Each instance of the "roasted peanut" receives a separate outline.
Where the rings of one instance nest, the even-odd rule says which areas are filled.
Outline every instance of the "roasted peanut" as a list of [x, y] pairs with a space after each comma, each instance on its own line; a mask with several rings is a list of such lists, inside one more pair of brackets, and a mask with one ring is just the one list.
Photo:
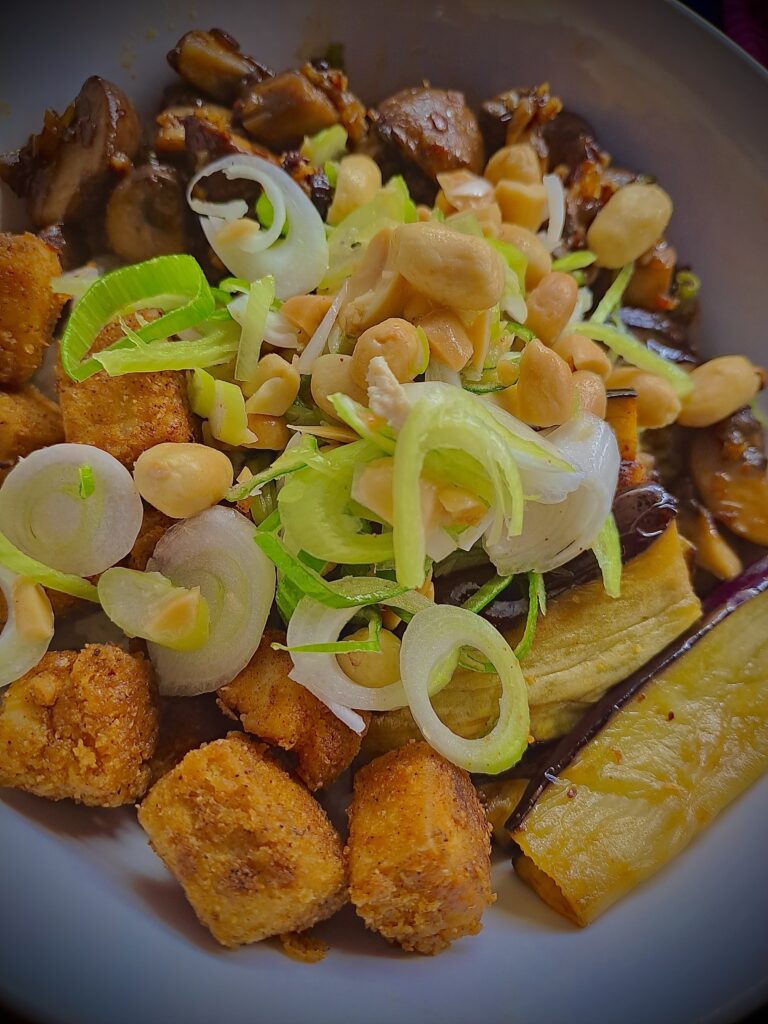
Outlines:
[[502, 296], [505, 280], [505, 268], [502, 258], [485, 240], [475, 236], [462, 234], [438, 223], [417, 223], [399, 226], [394, 240], [396, 268], [411, 285], [438, 304], [466, 310], [485, 310], [495, 305]]
[[54, 615], [50, 601], [43, 587], [29, 577], [17, 576], [12, 584], [11, 597], [15, 627], [21, 638], [28, 643], [35, 643], [52, 636], [54, 629]]
[[598, 214], [587, 232], [587, 245], [596, 254], [598, 266], [616, 269], [638, 258], [655, 244], [663, 234], [670, 220], [673, 208], [671, 199], [665, 191], [656, 184], [631, 183], [617, 190]]
[[539, 238], [531, 231], [517, 224], [501, 224], [499, 238], [514, 245], [523, 252], [527, 259], [525, 279], [526, 290], [530, 290], [536, 287], [545, 276], [551, 272], [552, 264], [551, 256]]
[[495, 186], [495, 197], [500, 209], [504, 221], [522, 226], [532, 231], [538, 230], [546, 218], [548, 209], [547, 192], [542, 184], [532, 184], [503, 180]]
[[495, 184], [503, 180], [520, 182], [528, 184], [540, 184], [542, 179], [541, 163], [533, 147], [525, 143], [517, 143], [500, 148], [490, 159], [485, 169], [485, 177]]
[[601, 418], [605, 418], [607, 406], [607, 397], [605, 384], [601, 376], [589, 370], [577, 370], [572, 375], [572, 380], [580, 406], [583, 411]]
[[[336, 655], [339, 665], [349, 678], [359, 685], [371, 688], [380, 688], [396, 682], [400, 679], [400, 651], [401, 643], [398, 637], [387, 629], [381, 629], [379, 637], [381, 652], [352, 652]], [[347, 640], [366, 640], [369, 632], [365, 627], [347, 636]]]
[[473, 210], [493, 200], [493, 188], [489, 181], [465, 169], [460, 169], [438, 173], [437, 178], [440, 189], [436, 198], [435, 206], [447, 215], [455, 211]]
[[280, 311], [285, 318], [305, 332], [308, 337], [312, 336], [329, 309], [333, 301], [332, 296], [311, 294], [294, 296], [289, 298], [283, 302]]
[[454, 370], [459, 372], [468, 363], [473, 354], [472, 341], [461, 319], [453, 312], [441, 308], [430, 312], [418, 322], [426, 334], [431, 354], [436, 360]]
[[637, 394], [637, 425], [642, 428], [655, 429], [671, 424], [678, 418], [681, 407], [680, 400], [671, 385], [658, 375], [629, 366], [614, 369], [607, 381], [608, 389], [632, 388]]
[[763, 383], [762, 372], [744, 356], [730, 355], [715, 358], [695, 368], [690, 375], [694, 390], [683, 399], [681, 411], [677, 421], [685, 427], [706, 427], [722, 420], [746, 404], [757, 394]]
[[577, 300], [578, 288], [573, 276], [560, 272], [551, 272], [545, 276], [533, 290], [525, 297], [528, 312], [526, 324], [542, 342], [550, 346], [558, 339], [573, 313]]
[[320, 409], [332, 418], [337, 419], [335, 411], [329, 400], [329, 396], [338, 392], [346, 394], [362, 404], [367, 400], [366, 391], [357, 385], [352, 376], [352, 356], [337, 354], [325, 354], [317, 358], [313, 364], [310, 388], [313, 399]]
[[575, 407], [575, 390], [570, 369], [562, 358], [535, 338], [526, 347], [521, 358], [518, 383], [499, 394], [500, 405], [531, 426], [546, 427], [561, 424], [569, 418]]
[[233, 483], [233, 470], [231, 462], [223, 452], [202, 444], [180, 442], [158, 444], [142, 453], [136, 461], [133, 475], [137, 490], [148, 503], [171, 518], [182, 519], [191, 517], [221, 501]]
[[261, 450], [280, 451], [284, 449], [291, 437], [284, 418], [270, 415], [248, 414], [248, 428], [256, 439], [241, 446], [248, 449]]
[[327, 222], [334, 227], [350, 213], [371, 200], [382, 186], [381, 170], [371, 157], [361, 154], [353, 154], [342, 158], [339, 166], [334, 197], [328, 212]]
[[466, 489], [453, 485], [445, 485], [438, 489], [437, 495], [439, 503], [448, 515], [453, 524], [473, 525], [479, 522], [487, 512], [487, 506], [475, 495]]
[[412, 381], [416, 375], [425, 369], [428, 356], [423, 347], [423, 338], [419, 337], [416, 327], [404, 319], [390, 318], [364, 332], [357, 341], [352, 354], [351, 375], [354, 382], [363, 390], [367, 387], [367, 375], [370, 362], [375, 356], [382, 356], [400, 383]]
[[248, 396], [245, 407], [247, 412], [271, 416], [283, 416], [297, 397], [300, 383], [300, 376], [297, 368], [276, 353], [271, 353], [261, 358], [252, 377], [242, 384], [242, 390]]
[[339, 321], [346, 334], [355, 337], [373, 325], [401, 313], [409, 293], [409, 287], [405, 279], [395, 267], [393, 248], [395, 239], [395, 229], [389, 226], [377, 233], [369, 244], [362, 261], [348, 281], [346, 301], [340, 312]]
[[552, 347], [569, 365], [575, 371], [586, 370], [597, 374], [604, 379], [608, 378], [612, 369], [612, 365], [605, 351], [594, 341], [581, 335], [573, 333], [561, 336]]

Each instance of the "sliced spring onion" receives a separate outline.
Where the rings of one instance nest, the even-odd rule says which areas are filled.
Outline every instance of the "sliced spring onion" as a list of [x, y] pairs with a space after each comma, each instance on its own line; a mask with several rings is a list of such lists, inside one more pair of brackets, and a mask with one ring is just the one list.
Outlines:
[[597, 324], [603, 324], [619, 306], [624, 293], [634, 271], [634, 262], [630, 262], [621, 269], [607, 290], [590, 318], [590, 322]]
[[381, 617], [374, 609], [369, 616], [367, 639], [341, 640], [327, 642], [308, 644], [296, 647], [291, 647], [278, 643], [270, 644], [273, 649], [282, 650], [292, 653], [305, 653], [336, 654], [366, 652], [375, 653], [381, 653], [380, 633], [381, 629]]
[[250, 282], [242, 278], [231, 276], [221, 280], [218, 287], [223, 291], [230, 295], [243, 294], [247, 294], [250, 289]]
[[[13, 545], [32, 558], [62, 573], [89, 576], [102, 572], [122, 559], [132, 548], [142, 523], [143, 505], [130, 473], [113, 456], [93, 446], [78, 444], [59, 444], [37, 450], [18, 463], [7, 476], [0, 490], [0, 527]], [[93, 491], [86, 499], [80, 497], [80, 469], [85, 463], [92, 469]]]
[[246, 481], [233, 486], [226, 496], [226, 500], [234, 502], [243, 500], [258, 494], [262, 487], [268, 482], [290, 474], [302, 469], [316, 458], [323, 458], [319, 455], [317, 441], [313, 436], [308, 435], [302, 437], [297, 444], [288, 449], [278, 456], [267, 469], [255, 474]]
[[[62, 366], [72, 380], [83, 381], [101, 369], [104, 363], [93, 358], [84, 359], [101, 330], [114, 320], [142, 309], [159, 308], [166, 314], [139, 328], [135, 333], [144, 342], [159, 341], [198, 324], [214, 313], [215, 300], [200, 266], [193, 257], [186, 255], [168, 255], [115, 270], [96, 280], [73, 309], [60, 342]], [[98, 354], [102, 357], [129, 344], [124, 337]]]
[[556, 174], [548, 174], [543, 176], [542, 183], [546, 191], [548, 207], [548, 223], [546, 233], [543, 240], [545, 246], [550, 253], [555, 250], [561, 242], [563, 229], [565, 224], [565, 194], [561, 179]]
[[217, 506], [172, 526], [161, 538], [147, 567], [149, 572], [159, 572], [178, 587], [199, 588], [208, 606], [210, 621], [208, 641], [195, 651], [176, 651], [154, 643], [147, 644], [158, 677], [160, 692], [166, 695], [189, 696], [214, 690], [230, 681], [248, 664], [259, 644], [275, 594], [275, 569], [254, 542], [255, 526], [234, 510]]
[[254, 373], [258, 363], [269, 311], [275, 295], [274, 277], [268, 276], [253, 282], [249, 289], [241, 323], [241, 332], [235, 366], [235, 379], [241, 381], [248, 380]]
[[194, 340], [162, 341], [125, 348], [111, 347], [94, 354], [91, 360], [111, 376], [118, 376], [130, 373], [204, 368], [224, 364], [230, 361], [237, 351], [239, 330], [232, 320], [218, 323], [202, 336]]
[[360, 518], [352, 514], [349, 508], [353, 478], [356, 467], [381, 455], [380, 450], [364, 441], [357, 441], [323, 454], [328, 468], [321, 472], [317, 467], [309, 466], [291, 476], [280, 491], [278, 505], [286, 536], [295, 550], [303, 550], [326, 561], [348, 564], [375, 564], [392, 560], [394, 553], [392, 532], [376, 534], [362, 532], [363, 524]]
[[651, 351], [641, 342], [629, 334], [607, 325], [590, 322], [574, 324], [570, 329], [574, 332], [601, 342], [627, 362], [639, 368], [661, 376], [671, 384], [678, 396], [684, 397], [691, 393], [693, 385], [687, 373], [679, 367]]
[[338, 417], [362, 438], [378, 447], [383, 451], [390, 454], [394, 453], [395, 447], [395, 438], [394, 434], [385, 421], [344, 393], [338, 393], [328, 397]]
[[535, 573], [537, 589], [537, 601], [540, 614], [546, 615], [547, 609], [547, 595], [545, 582], [543, 574], [539, 573]]
[[[237, 154], [223, 157], [205, 167], [190, 181], [187, 196], [191, 208], [200, 215], [201, 225], [210, 245], [228, 269], [237, 276], [252, 282], [269, 274], [274, 277], [276, 294], [282, 299], [313, 291], [328, 268], [328, 248], [323, 221], [309, 198], [285, 171], [266, 160], [252, 154]], [[202, 203], [193, 198], [194, 189], [203, 178], [221, 172], [229, 181], [245, 180], [259, 183], [272, 206], [274, 219], [269, 229], [262, 229], [257, 222], [246, 218], [247, 205], [243, 199], [224, 204]], [[281, 240], [280, 235], [287, 220], [287, 237]]]
[[[528, 746], [529, 722], [527, 686], [514, 653], [498, 631], [484, 619], [464, 609], [443, 605], [433, 605], [417, 613], [406, 628], [401, 647], [401, 669], [402, 681], [413, 718], [428, 743], [455, 764], [471, 772], [497, 774], [511, 767], [519, 761]], [[450, 656], [457, 656], [461, 647], [477, 649], [492, 663], [501, 683], [498, 720], [489, 733], [479, 739], [467, 740], [453, 733], [438, 717], [431, 704], [430, 691], [434, 675]]]
[[195, 368], [188, 380], [188, 396], [191, 409], [197, 415], [207, 419], [211, 414], [216, 396], [215, 390], [216, 378], [201, 368]]
[[28, 578], [47, 588], [95, 603], [99, 602], [97, 588], [87, 580], [73, 574], [61, 572], [50, 567], [27, 555], [10, 542], [4, 534], [0, 533], [0, 567], [22, 577]]
[[696, 274], [689, 270], [679, 270], [675, 276], [675, 295], [683, 302], [689, 302], [696, 298], [701, 288], [701, 280]]
[[79, 497], [84, 500], [92, 496], [95, 490], [95, 486], [93, 472], [92, 468], [88, 465], [81, 465], [78, 470], [79, 480]]
[[347, 288], [345, 282], [339, 290], [331, 305], [304, 349], [300, 354], [297, 366], [300, 373], [305, 374], [311, 373], [315, 360], [322, 355], [341, 308], [346, 296]]
[[585, 249], [568, 253], [568, 254], [552, 262], [552, 270], [560, 272], [571, 273], [593, 265], [597, 257], [593, 252]]
[[507, 330], [511, 333], [519, 337], [525, 342], [529, 342], [535, 339], [535, 333], [529, 328], [518, 322], [512, 320], [507, 322]]
[[528, 607], [523, 635], [514, 650], [515, 657], [521, 662], [531, 650], [534, 641], [540, 606], [540, 596], [543, 578], [541, 574], [534, 572], [528, 572]]
[[[26, 587], [32, 588], [30, 581], [0, 565], [0, 590], [4, 597], [7, 610], [5, 622], [0, 633], [0, 687], [6, 686], [24, 675], [38, 664], [47, 651], [54, 633], [54, 618], [49, 599], [42, 588], [35, 587], [25, 595]], [[24, 621], [24, 596], [31, 597], [35, 603], [35, 618], [34, 622]]]
[[613, 514], [609, 514], [603, 524], [592, 547], [600, 568], [606, 593], [611, 597], [618, 598], [621, 592], [621, 582], [622, 568], [620, 535]]
[[341, 124], [336, 124], [318, 132], [310, 137], [305, 137], [300, 149], [301, 155], [316, 167], [323, 167], [326, 162], [338, 160], [346, 151], [348, 134]]
[[214, 397], [208, 419], [212, 436], [223, 443], [238, 446], [256, 440], [253, 434], [248, 428], [248, 417], [243, 392], [236, 384], [222, 380], [214, 380]]
[[489, 604], [501, 593], [508, 587], [513, 578], [511, 575], [503, 576], [496, 574], [476, 591], [473, 595], [463, 602], [462, 607], [474, 613], [478, 613]]
[[189, 589], [175, 586], [159, 572], [143, 572], [115, 566], [102, 574], [98, 582], [98, 594], [104, 613], [129, 637], [139, 637], [176, 651], [191, 651], [199, 649], [207, 642], [209, 635], [209, 608], [198, 587]]
[[517, 247], [511, 243], [492, 238], [487, 240], [502, 256], [508, 268], [516, 277], [519, 287], [519, 292], [524, 295], [525, 291], [525, 278], [528, 260], [524, 253]]

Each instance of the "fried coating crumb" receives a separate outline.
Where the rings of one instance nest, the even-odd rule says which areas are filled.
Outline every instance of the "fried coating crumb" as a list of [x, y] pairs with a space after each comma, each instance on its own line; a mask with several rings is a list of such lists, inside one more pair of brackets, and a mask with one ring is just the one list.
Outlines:
[[348, 899], [341, 840], [317, 801], [275, 761], [264, 746], [238, 732], [186, 754], [181, 763], [155, 784], [139, 809], [139, 820], [153, 848], [181, 884], [197, 916], [222, 945], [232, 947], [307, 928], [335, 913]]
[[0, 786], [9, 786], [55, 800], [69, 798], [88, 805], [110, 807], [133, 802], [145, 793], [150, 777], [149, 762], [157, 743], [158, 715], [151, 665], [143, 657], [130, 655], [114, 644], [95, 644], [78, 651], [48, 652], [35, 669], [10, 685], [0, 697]]
[[0, 236], [0, 384], [18, 388], [27, 382], [41, 364], [44, 352], [51, 340], [54, 328], [67, 297], [53, 293], [50, 286], [51, 279], [61, 273], [60, 261], [53, 249], [35, 235], [28, 233], [17, 235], [2, 232]]
[[210, 741], [224, 737], [231, 729], [231, 723], [218, 707], [214, 695], [208, 693], [192, 697], [160, 697], [160, 719], [158, 744], [151, 762], [151, 785], [178, 764], [188, 752]]
[[[128, 374], [112, 378], [102, 371], [82, 382], [72, 381], [59, 364], [57, 374], [58, 388], [66, 438], [68, 442], [91, 444], [108, 452], [130, 469], [142, 452], [162, 442], [186, 442], [194, 440], [194, 420], [188, 404], [185, 374], [180, 371], [169, 371]], [[115, 341], [124, 334], [118, 322], [106, 327], [96, 339], [91, 351], [99, 351]], [[156, 319], [159, 313], [145, 310], [141, 315], [145, 321]], [[137, 329], [141, 324], [135, 315], [125, 320], [131, 328]]]
[[349, 867], [351, 900], [368, 927], [408, 950], [434, 955], [459, 937], [479, 933], [483, 911], [493, 902], [490, 877], [490, 832], [480, 801], [467, 773], [446, 760], [422, 741], [393, 750], [362, 768], [355, 776], [353, 800], [349, 811], [350, 829], [346, 853]]
[[145, 503], [144, 512], [141, 528], [132, 548], [127, 557], [126, 563], [129, 568], [144, 572], [158, 542], [165, 532], [173, 525], [174, 521], [155, 508]]
[[[285, 633], [268, 629], [250, 662], [233, 681], [218, 690], [219, 703], [224, 711], [240, 721], [245, 731], [296, 755], [298, 775], [312, 792], [327, 786], [349, 766], [359, 752], [362, 738], [343, 723], [309, 691], [288, 677], [293, 664], [289, 653], [271, 649], [271, 642], [285, 643]], [[371, 717], [363, 713], [366, 721]]]
[[315, 963], [323, 960], [329, 948], [325, 942], [308, 932], [301, 933], [288, 933], [278, 936], [284, 953], [293, 960], [304, 963]]
[[0, 391], [0, 461], [14, 461], [29, 454], [36, 449], [61, 442], [64, 437], [60, 408], [33, 386], [29, 386], [18, 392]]

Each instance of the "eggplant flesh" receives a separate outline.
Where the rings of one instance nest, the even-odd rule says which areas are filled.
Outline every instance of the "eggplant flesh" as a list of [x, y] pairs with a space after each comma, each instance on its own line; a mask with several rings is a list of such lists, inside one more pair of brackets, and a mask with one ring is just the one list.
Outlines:
[[[521, 851], [515, 862], [516, 871], [552, 908], [583, 927], [682, 851], [699, 832], [768, 768], [768, 559], [764, 559], [736, 581], [719, 590], [708, 602], [702, 620], [591, 711], [573, 738], [567, 737], [529, 785], [511, 821], [512, 838]], [[518, 781], [509, 794], [519, 793]]]

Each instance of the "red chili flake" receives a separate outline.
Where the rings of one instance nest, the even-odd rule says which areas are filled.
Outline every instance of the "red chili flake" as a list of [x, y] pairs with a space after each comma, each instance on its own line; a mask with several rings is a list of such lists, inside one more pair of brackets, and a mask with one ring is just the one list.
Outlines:
[[576, 786], [570, 785], [565, 795], [570, 799], [574, 798], [577, 792]]
[[667, 715], [667, 720], [670, 721], [674, 720], [675, 716], [675, 715], [673, 711], [669, 711]]

